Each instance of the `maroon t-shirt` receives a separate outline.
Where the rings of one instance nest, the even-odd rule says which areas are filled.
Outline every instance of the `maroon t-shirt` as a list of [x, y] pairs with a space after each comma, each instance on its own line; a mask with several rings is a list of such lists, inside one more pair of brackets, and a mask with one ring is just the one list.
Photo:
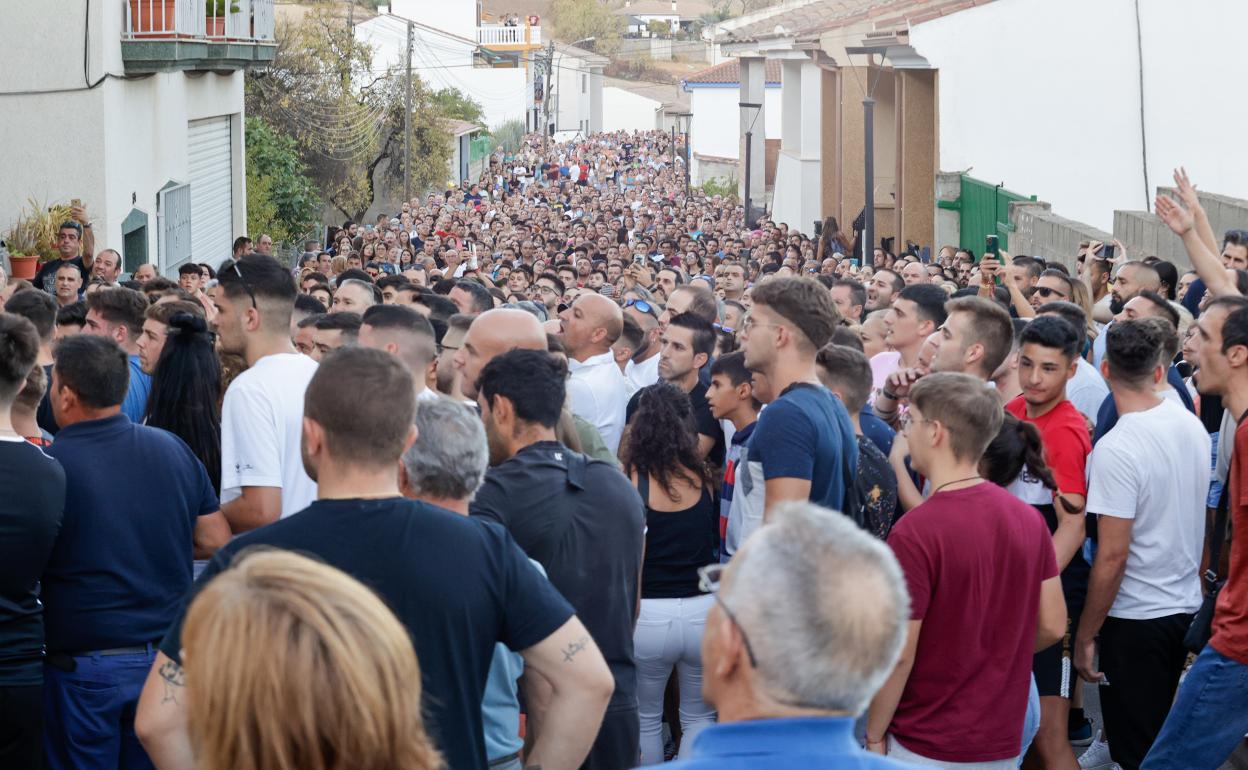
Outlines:
[[1042, 514], [1000, 487], [986, 482], [967, 488], [937, 493], [900, 519], [887, 538], [903, 569], [911, 598], [911, 620], [923, 620], [913, 667], [889, 730], [908, 749], [927, 758], [949, 762], [981, 762], [1007, 759], [1019, 755], [1032, 666], [1041, 582], [1058, 574], [1051, 538]]

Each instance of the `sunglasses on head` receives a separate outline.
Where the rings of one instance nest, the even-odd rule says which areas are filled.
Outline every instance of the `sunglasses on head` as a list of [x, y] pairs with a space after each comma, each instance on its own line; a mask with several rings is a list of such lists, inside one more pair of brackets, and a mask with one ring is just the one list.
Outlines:
[[641, 312], [657, 316], [659, 311], [652, 305], [646, 301], [641, 299], [628, 299], [623, 306], [625, 308], [635, 307]]

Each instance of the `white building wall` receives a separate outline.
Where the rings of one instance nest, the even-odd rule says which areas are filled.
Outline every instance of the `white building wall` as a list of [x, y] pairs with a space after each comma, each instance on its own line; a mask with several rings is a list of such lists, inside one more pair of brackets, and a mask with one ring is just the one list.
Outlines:
[[478, 0], [390, 0], [390, 12], [395, 15], [475, 41], [478, 23], [477, 10]]
[[555, 95], [557, 106], [556, 130], [589, 132], [591, 121], [591, 80], [590, 69], [582, 59], [562, 54], [556, 49], [555, 57], [556, 77]]
[[[910, 31], [910, 44], [939, 71], [940, 169], [955, 172], [972, 166], [971, 175], [1050, 202], [1057, 213], [1109, 231], [1115, 209], [1143, 210], [1158, 185], [1171, 185], [1171, 169], [1183, 164], [1201, 189], [1248, 198], [1248, 160], [1241, 151], [1243, 126], [1248, 123], [1248, 100], [1229, 95], [1228, 85], [1242, 81], [1243, 57], [1235, 46], [1201, 46], [1199, 56], [1177, 55], [1213, 31], [1248, 27], [1248, 4], [1240, 0], [1190, 0], [1180, 3], [1140, 2], [1142, 36], [1137, 42], [1134, 3], [1129, 0], [1012, 0], [977, 7], [919, 25]], [[1144, 123], [1147, 145], [1148, 191], [1145, 186], [1141, 132], [1139, 44], [1143, 46]]]
[[602, 130], [607, 132], [624, 130], [631, 131], [655, 129], [658, 125], [657, 113], [661, 106], [660, 102], [618, 87], [603, 86], [603, 123]]
[[[0, 144], [11, 158], [0, 175], [0, 233], [8, 229], [31, 197], [41, 204], [82, 199], [94, 223], [97, 249], [122, 247], [121, 223], [134, 208], [147, 214], [148, 259], [155, 262], [158, 252], [157, 192], [170, 181], [186, 182], [188, 121], [223, 115], [232, 115], [234, 136], [232, 180], [234, 232], [244, 233], [246, 220], [243, 130], [243, 72], [224, 75], [169, 72], [129, 81], [110, 79], [91, 90], [0, 96]], [[0, 92], [81, 88], [82, 84], [83, 6], [70, 0], [52, 0], [35, 4], [19, 4], [6, 11], [3, 43], [0, 47]], [[120, 43], [123, 5], [91, 0], [91, 77], [94, 82], [104, 71], [123, 72]], [[216, 255], [195, 256], [197, 261], [207, 261]]]
[[[692, 115], [690, 147], [692, 153], [734, 159], [739, 159], [740, 146], [743, 139], [739, 131], [740, 93], [738, 86], [734, 84], [727, 87], [696, 87], [689, 89]], [[763, 122], [767, 139], [780, 139], [782, 120], [779, 86], [769, 86], [765, 90]], [[698, 178], [698, 162], [695, 156], [693, 163], [694, 179]], [[762, 138], [756, 126], [754, 134], [755, 142]]]

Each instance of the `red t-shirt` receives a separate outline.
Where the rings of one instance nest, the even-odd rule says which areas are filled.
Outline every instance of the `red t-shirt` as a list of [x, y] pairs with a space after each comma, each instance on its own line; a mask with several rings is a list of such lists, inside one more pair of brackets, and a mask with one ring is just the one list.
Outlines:
[[1070, 401], [1064, 400], [1046, 414], [1034, 419], [1027, 417], [1025, 397], [1018, 396], [1006, 405], [1006, 410], [1019, 419], [1034, 423], [1041, 433], [1046, 463], [1052, 471], [1060, 492], [1087, 496], [1086, 462], [1092, 448], [1086, 420]]
[[930, 759], [959, 763], [995, 761], [1015, 757], [1019, 753], [1030, 685], [1041, 582], [1058, 574], [1051, 538], [1041, 513], [1002, 488], [987, 482], [966, 489], [938, 492], [899, 520], [887, 539], [903, 570], [911, 598], [911, 619], [923, 621], [913, 667], [889, 730], [906, 748]]
[[1228, 481], [1230, 488], [1229, 502], [1232, 526], [1232, 542], [1227, 580], [1217, 600], [1210, 644], [1221, 654], [1248, 666], [1248, 419], [1237, 425]]

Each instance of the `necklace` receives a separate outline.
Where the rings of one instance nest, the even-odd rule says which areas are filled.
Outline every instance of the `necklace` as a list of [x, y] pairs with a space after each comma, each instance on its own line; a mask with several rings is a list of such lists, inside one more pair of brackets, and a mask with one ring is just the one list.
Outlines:
[[954, 484], [983, 478], [978, 474], [973, 476], [955, 480], [947, 482], [934, 489], [931, 493], [931, 496], [933, 496], [944, 488]]

